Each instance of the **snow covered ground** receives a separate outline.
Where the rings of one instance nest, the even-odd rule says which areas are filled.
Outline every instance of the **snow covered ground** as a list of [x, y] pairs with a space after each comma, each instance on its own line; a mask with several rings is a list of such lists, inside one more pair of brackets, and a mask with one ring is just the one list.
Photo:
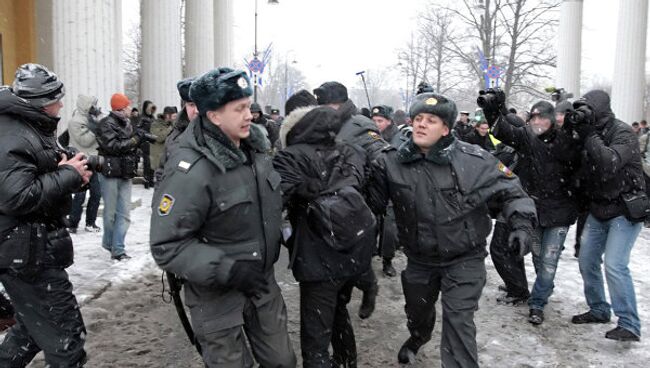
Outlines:
[[[148, 237], [151, 196], [153, 192], [138, 185], [133, 188], [133, 202], [141, 204], [131, 212], [132, 222], [126, 241], [126, 252], [134, 258], [124, 262], [111, 261], [109, 253], [100, 247], [101, 235], [81, 232], [73, 237], [75, 242], [75, 264], [68, 270], [80, 303], [88, 331], [87, 339], [88, 367], [202, 367], [201, 361], [188, 343], [172, 305], [162, 301], [160, 274], [149, 254]], [[476, 317], [480, 363], [484, 367], [650, 367], [650, 337], [645, 337], [638, 343], [622, 343], [604, 339], [604, 333], [615, 326], [615, 322], [605, 325], [571, 325], [570, 319], [572, 315], [586, 311], [577, 261], [573, 256], [574, 228], [568, 236], [557, 274], [555, 291], [546, 308], [546, 322], [537, 328], [527, 322], [528, 307], [512, 307], [497, 305], [496, 298], [499, 294], [497, 287], [501, 282], [488, 256], [488, 278]], [[356, 316], [361, 296], [357, 290], [349, 307], [356, 334], [360, 367], [396, 367], [396, 352], [408, 335], [399, 278], [380, 277], [380, 291], [375, 314], [368, 320], [361, 320]], [[642, 322], [642, 333], [649, 336], [650, 306], [650, 230], [644, 229], [633, 251], [630, 266], [635, 283], [639, 311]], [[295, 350], [299, 356], [299, 297], [297, 284], [286, 267], [286, 255], [284, 252], [275, 270], [286, 300], [289, 316], [289, 329]], [[439, 366], [440, 316], [439, 313], [432, 340], [420, 351], [415, 367]], [[534, 272], [528, 256], [527, 265], [530, 286], [534, 280]], [[400, 254], [395, 261], [399, 271], [405, 267], [405, 257]], [[44, 367], [41, 354], [30, 367]], [[376, 258], [372, 265], [380, 275], [381, 262]]]

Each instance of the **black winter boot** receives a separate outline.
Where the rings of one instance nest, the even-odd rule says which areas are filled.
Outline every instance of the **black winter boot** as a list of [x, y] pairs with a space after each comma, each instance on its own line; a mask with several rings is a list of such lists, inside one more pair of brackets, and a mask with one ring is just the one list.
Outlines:
[[530, 309], [528, 321], [532, 324], [535, 325], [540, 325], [543, 323], [544, 319], [544, 315], [543, 310], [537, 309]]
[[383, 261], [383, 271], [384, 275], [388, 277], [392, 277], [396, 276], [397, 273], [395, 269], [392, 264], [392, 259], [384, 258]]
[[416, 341], [413, 337], [409, 337], [405, 342], [400, 349], [398, 353], [398, 362], [401, 364], [407, 364], [415, 362], [415, 358], [419, 349], [422, 345]]
[[362, 303], [359, 309], [358, 315], [362, 319], [366, 319], [370, 317], [374, 311], [375, 307], [376, 299], [378, 292], [378, 284], [375, 283], [365, 292], [362, 298]]
[[590, 311], [587, 312], [582, 314], [581, 314], [573, 316], [571, 322], [574, 324], [578, 324], [599, 323], [606, 323], [610, 322], [610, 318], [600, 318], [595, 315]]

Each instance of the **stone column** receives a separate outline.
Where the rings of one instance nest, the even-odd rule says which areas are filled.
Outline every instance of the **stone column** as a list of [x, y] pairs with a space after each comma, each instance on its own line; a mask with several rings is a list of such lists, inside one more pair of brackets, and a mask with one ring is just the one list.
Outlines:
[[69, 0], [63, 1], [39, 0], [36, 4], [39, 27], [37, 31], [39, 39], [38, 46], [38, 59], [59, 76], [65, 85], [66, 94], [63, 100], [64, 108], [61, 113], [62, 121], [59, 131], [63, 131], [76, 106], [76, 101], [79, 94], [92, 95], [98, 97], [99, 104], [105, 112], [110, 111], [110, 96], [116, 92], [123, 92], [121, 61], [121, 42], [115, 42], [115, 38], [121, 40], [121, 0], [114, 1], [94, 0]]
[[213, 17], [214, 13], [213, 6], [214, 0], [191, 0], [185, 2], [185, 77], [200, 75], [205, 72], [214, 68], [214, 48], [215, 44], [214, 39], [215, 34]]
[[580, 97], [580, 78], [581, 56], [582, 19], [583, 7], [583, 0], [564, 0], [561, 5], [560, 14], [560, 20], [558, 32], [558, 37], [556, 87], [563, 88], [568, 92], [573, 93], [575, 98]]
[[644, 118], [643, 103], [644, 99], [645, 81], [646, 38], [647, 30], [648, 0], [626, 0], [619, 2], [619, 8], [613, 82], [612, 87], [612, 108], [617, 117], [626, 123], [631, 124]]
[[233, 8], [233, 0], [214, 0], [214, 39], [215, 47], [214, 45], [215, 66], [226, 66], [233, 67], [233, 38], [234, 34], [233, 29], [233, 19], [234, 15]]
[[141, 0], [142, 53], [141, 76], [141, 92], [140, 101], [151, 100], [158, 108], [157, 112], [161, 113], [164, 106], [180, 106], [180, 99], [175, 84], [182, 78], [181, 47], [180, 0]]

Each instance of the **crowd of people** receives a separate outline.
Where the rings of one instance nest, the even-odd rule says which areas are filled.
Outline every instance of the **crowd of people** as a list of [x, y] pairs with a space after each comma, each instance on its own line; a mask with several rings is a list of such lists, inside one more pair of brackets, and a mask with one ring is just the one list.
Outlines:
[[[103, 117], [97, 98], [80, 94], [65, 138], [56, 135], [65, 87], [56, 75], [39, 64], [26, 64], [17, 69], [15, 83], [0, 90], [0, 148], [5, 158], [0, 164], [0, 279], [12, 303], [0, 298], [0, 312], [14, 319], [0, 348], [0, 367], [25, 367], [41, 349], [49, 366], [81, 367], [86, 363], [84, 322], [65, 269], [73, 263], [72, 233], [77, 233], [87, 192], [85, 231], [102, 233], [101, 245], [115, 261], [129, 261], [124, 240], [130, 223], [129, 210], [133, 178], [142, 175], [145, 188], [154, 187], [150, 234], [151, 253], [156, 263], [183, 286], [193, 342], [207, 367], [296, 367], [297, 361], [287, 328], [287, 310], [273, 271], [283, 245], [288, 249], [289, 266], [300, 288], [300, 344], [304, 367], [357, 367], [356, 340], [347, 306], [355, 286], [363, 292], [359, 318], [371, 318], [379, 289], [371, 258], [380, 255], [384, 277], [398, 276], [392, 260], [400, 248], [408, 262], [400, 274], [409, 336], [398, 351], [398, 363], [413, 363], [421, 347], [432, 339], [438, 299], [442, 308], [441, 365], [447, 367], [479, 367], [474, 318], [486, 279], [487, 237], [492, 234], [488, 252], [503, 283], [499, 304], [529, 305], [528, 323], [542, 325], [569, 227], [577, 222], [580, 241], [575, 245], [589, 310], [572, 316], [573, 324], [608, 323], [613, 311], [618, 325], [604, 336], [619, 341], [640, 341], [641, 330], [632, 278], [628, 266], [630, 254], [650, 208], [646, 192], [648, 132], [641, 136], [613, 115], [608, 94], [594, 89], [572, 103], [537, 101], [524, 116], [508, 106], [505, 94], [499, 89], [480, 90], [474, 119], [451, 99], [423, 86], [406, 112], [383, 104], [359, 111], [340, 82], [325, 82], [312, 92], [301, 90], [287, 99], [284, 118], [273, 108], [269, 116], [251, 99], [253, 89], [246, 72], [223, 67], [177, 82], [182, 109], [168, 106], [157, 116], [155, 103], [146, 100], [138, 111], [123, 93], [111, 96], [111, 111]], [[530, 289], [523, 260], [531, 252], [536, 277]], [[104, 202], [102, 230], [95, 223], [100, 201]]]

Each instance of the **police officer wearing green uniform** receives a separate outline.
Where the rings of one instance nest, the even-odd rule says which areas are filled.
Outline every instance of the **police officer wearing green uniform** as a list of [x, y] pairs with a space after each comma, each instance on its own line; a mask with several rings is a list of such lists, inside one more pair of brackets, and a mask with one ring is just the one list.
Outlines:
[[[286, 308], [274, 275], [274, 264], [279, 257], [282, 202], [280, 190], [280, 175], [272, 169], [269, 142], [253, 123], [250, 110], [252, 89], [246, 72], [220, 67], [199, 77], [190, 86], [190, 97], [198, 107], [199, 117], [192, 121], [180, 139], [179, 146], [165, 165], [164, 179], [154, 194], [150, 239], [152, 255], [160, 267], [185, 279], [185, 303], [189, 309], [196, 339], [202, 349], [203, 359], [207, 367], [252, 367], [255, 361], [263, 367], [295, 367], [296, 359], [288, 336]], [[253, 357], [247, 346], [246, 339], [250, 344]]]
[[413, 126], [413, 136], [398, 149], [392, 149], [373, 163], [369, 186], [368, 201], [375, 212], [382, 214], [389, 200], [393, 203], [400, 241], [408, 260], [406, 269], [402, 273], [402, 283], [406, 303], [407, 325], [410, 335], [397, 354], [399, 363], [411, 363], [420, 347], [430, 340], [435, 320], [435, 303], [441, 294], [442, 317], [441, 358], [443, 367], [478, 367], [478, 359], [474, 315], [486, 278], [486, 238], [492, 229], [486, 203], [490, 199], [497, 199], [503, 206], [503, 213], [513, 231], [509, 240], [511, 246], [524, 250], [529, 246], [533, 223], [536, 218], [534, 203], [525, 193], [515, 175], [490, 154], [480, 148], [460, 141], [450, 132], [457, 113], [455, 103], [444, 96], [432, 93], [424, 93], [417, 96], [410, 110]]

